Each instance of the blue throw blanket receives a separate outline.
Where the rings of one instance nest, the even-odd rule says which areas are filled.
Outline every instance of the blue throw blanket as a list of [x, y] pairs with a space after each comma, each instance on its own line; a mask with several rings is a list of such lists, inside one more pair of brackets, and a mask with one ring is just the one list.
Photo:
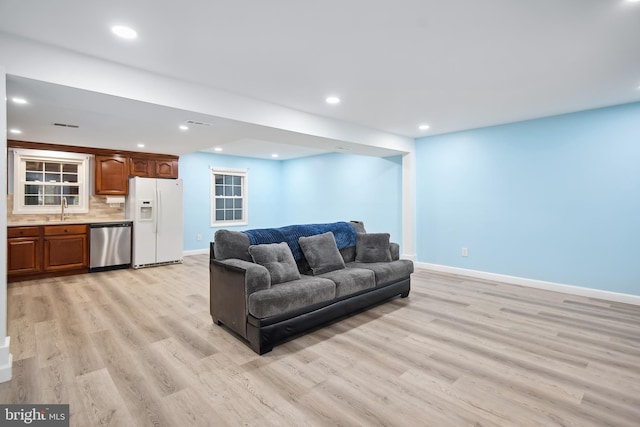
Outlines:
[[334, 235], [338, 249], [355, 246], [356, 242], [356, 232], [352, 225], [345, 222], [337, 222], [326, 224], [315, 224], [293, 225], [279, 228], [257, 229], [243, 231], [249, 238], [251, 245], [277, 243], [286, 242], [291, 250], [295, 260], [301, 260], [304, 256], [298, 241], [299, 237], [306, 237], [325, 233], [331, 231]]

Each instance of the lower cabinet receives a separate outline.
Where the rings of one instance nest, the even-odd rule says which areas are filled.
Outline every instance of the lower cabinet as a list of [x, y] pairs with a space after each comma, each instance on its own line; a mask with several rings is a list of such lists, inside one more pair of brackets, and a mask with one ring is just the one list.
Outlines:
[[88, 225], [73, 225], [36, 226], [32, 227], [8, 227], [7, 250], [8, 257], [7, 264], [7, 274], [9, 282], [65, 274], [88, 272]]
[[84, 268], [88, 267], [87, 246], [87, 225], [72, 225], [68, 226], [44, 226], [44, 258], [43, 267], [44, 271], [55, 271]]
[[39, 227], [13, 227], [8, 228], [7, 241], [7, 252], [8, 256], [7, 265], [7, 270], [8, 276], [39, 273], [41, 270], [41, 262], [42, 244]]

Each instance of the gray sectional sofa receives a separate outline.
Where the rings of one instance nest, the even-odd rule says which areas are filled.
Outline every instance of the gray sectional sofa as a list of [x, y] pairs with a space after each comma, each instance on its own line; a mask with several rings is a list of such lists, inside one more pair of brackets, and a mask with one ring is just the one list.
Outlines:
[[413, 271], [413, 262], [399, 259], [399, 245], [389, 242], [389, 233], [366, 233], [362, 222], [351, 221], [326, 224], [295, 225], [279, 228], [241, 231], [217, 230], [210, 249], [210, 313], [215, 324], [222, 324], [247, 341], [252, 349], [259, 354], [267, 353], [278, 343], [309, 330], [397, 296], [407, 297], [410, 291], [410, 276]]

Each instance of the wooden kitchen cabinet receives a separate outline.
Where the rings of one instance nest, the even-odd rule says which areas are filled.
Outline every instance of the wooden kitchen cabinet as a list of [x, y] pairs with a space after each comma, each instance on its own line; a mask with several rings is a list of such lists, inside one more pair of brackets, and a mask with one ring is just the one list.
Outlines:
[[128, 195], [129, 160], [127, 157], [116, 155], [109, 156], [99, 155], [95, 155], [95, 195]]
[[55, 226], [44, 226], [44, 234], [43, 271], [54, 271], [82, 269], [88, 267], [87, 225], [57, 225]]
[[12, 227], [7, 229], [7, 272], [8, 276], [17, 276], [29, 274], [35, 274], [41, 272], [41, 264], [42, 242], [39, 227]]
[[178, 160], [172, 159], [155, 159], [155, 177], [160, 178], [169, 178], [178, 179]]
[[7, 278], [9, 282], [70, 274], [84, 273], [88, 272], [89, 247], [88, 228], [87, 224], [64, 224], [60, 225], [17, 227], [7, 227]]
[[130, 176], [149, 177], [155, 177], [155, 169], [156, 165], [155, 160], [144, 157], [129, 157], [129, 168], [130, 166], [129, 174]]
[[136, 157], [129, 157], [129, 175], [134, 176], [156, 178], [165, 178], [174, 179], [178, 178], [178, 160], [174, 158], [160, 158]]
[[129, 176], [176, 179], [178, 178], [179, 156], [157, 153], [150, 153], [104, 149], [91, 149], [83, 147], [39, 143], [23, 141], [7, 140], [7, 146], [13, 148], [82, 153], [93, 155], [94, 191], [95, 195], [117, 196], [128, 195], [128, 180]]

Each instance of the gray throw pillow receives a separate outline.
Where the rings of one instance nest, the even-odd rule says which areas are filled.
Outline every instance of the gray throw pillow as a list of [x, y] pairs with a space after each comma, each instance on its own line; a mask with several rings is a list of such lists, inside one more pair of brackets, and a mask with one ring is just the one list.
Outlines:
[[287, 244], [283, 243], [271, 244], [251, 245], [248, 250], [254, 262], [263, 266], [269, 271], [272, 285], [300, 279], [300, 275], [295, 261], [292, 254], [291, 250]]
[[345, 268], [344, 261], [337, 247], [335, 237], [332, 232], [328, 232], [322, 234], [306, 237], [299, 237], [299, 243], [301, 248], [314, 276], [333, 271]]
[[387, 233], [357, 233], [356, 238], [356, 262], [370, 263], [379, 262], [391, 262], [392, 260], [390, 249], [390, 235]]
[[217, 260], [235, 259], [239, 259], [247, 261], [251, 261], [252, 259], [248, 251], [250, 243], [249, 237], [245, 234], [241, 232], [222, 229], [215, 232], [214, 237], [214, 255]]

